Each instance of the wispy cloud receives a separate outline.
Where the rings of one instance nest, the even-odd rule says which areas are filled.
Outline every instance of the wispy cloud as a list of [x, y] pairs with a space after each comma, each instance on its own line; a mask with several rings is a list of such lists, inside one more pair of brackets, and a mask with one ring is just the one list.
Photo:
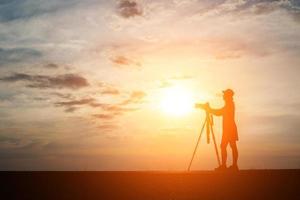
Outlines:
[[63, 102], [59, 102], [55, 103], [55, 105], [60, 106], [69, 106], [84, 105], [89, 105], [94, 102], [95, 102], [95, 99], [91, 98], [86, 98], [88, 99], [75, 100]]
[[116, 114], [114, 113], [112, 114], [95, 114], [92, 116], [98, 119], [109, 120], [110, 120], [114, 118], [115, 118]]
[[66, 113], [71, 113], [75, 112], [78, 108], [79, 107], [67, 107], [65, 110]]
[[111, 60], [116, 66], [121, 67], [141, 67], [141, 63], [137, 61], [130, 59], [124, 56], [118, 56], [111, 58]]
[[[289, 15], [295, 19], [295, 21], [298, 21], [300, 13], [300, 8], [299, 1], [295, 0], [248, 0], [246, 1], [238, 1], [235, 3], [231, 4], [231, 9], [227, 10], [227, 13], [243, 14], [250, 15], [263, 15], [271, 13], [275, 11], [279, 11], [282, 10], [286, 11]], [[224, 3], [225, 4], [228, 2]]]
[[44, 15], [48, 13], [56, 12], [60, 10], [65, 9], [74, 5], [78, 3], [80, 1], [76, 0], [71, 0], [59, 1], [55, 0], [51, 1], [47, 1], [39, 0], [40, 1], [32, 0], [16, 0], [12, 1], [8, 0], [5, 0], [0, 2], [0, 22], [12, 22], [10, 21], [29, 19], [37, 16]]
[[101, 83], [99, 84], [100, 88], [100, 93], [103, 95], [111, 95], [115, 96], [120, 94], [120, 93], [119, 89], [112, 85], [105, 83]]
[[112, 104], [108, 103], [100, 103], [94, 98], [85, 98], [77, 100], [73, 100], [57, 102], [56, 101], [55, 106], [64, 107], [66, 108], [65, 112], [72, 112], [76, 110], [77, 109], [71, 109], [80, 106], [86, 106], [94, 108], [100, 108], [106, 113], [102, 113], [93, 115], [95, 117], [104, 119], [105, 118], [109, 118], [113, 116], [121, 115], [127, 112], [131, 112], [139, 109], [135, 107], [130, 107], [131, 105], [136, 104], [142, 103], [144, 98], [147, 94], [141, 91], [135, 91], [131, 93], [129, 97], [119, 103]]
[[99, 125], [98, 127], [100, 130], [111, 131], [116, 129], [120, 127], [114, 124], [101, 124], [103, 125]]
[[[250, 154], [252, 158], [266, 153], [260, 144], [273, 146], [267, 151], [276, 156], [277, 147], [282, 148], [282, 155], [287, 152], [295, 155], [287, 165], [298, 166], [299, 148], [298, 122], [299, 98], [298, 88], [300, 33], [300, 3], [296, 0], [200, 0], [169, 0], [159, 1], [137, 0], [116, 0], [112, 1], [98, 0], [0, 0], [0, 162], [0, 169], [33, 169], [38, 169], [42, 165], [47, 170], [50, 165], [44, 159], [58, 157], [51, 164], [63, 163], [67, 170], [91, 161], [90, 154], [112, 153], [122, 159], [135, 159], [129, 155], [121, 154], [124, 149], [131, 152], [138, 146], [142, 148], [156, 148], [150, 143], [143, 147], [142, 137], [146, 140], [161, 135], [171, 135], [184, 140], [192, 134], [194, 128], [189, 129], [190, 125], [197, 120], [192, 116], [174, 119], [176, 126], [168, 126], [168, 116], [160, 115], [160, 108], [155, 105], [161, 98], [160, 93], [154, 89], [152, 83], [157, 87], [167, 87], [183, 84], [194, 89], [195, 96], [217, 91], [225, 85], [232, 85], [237, 91], [237, 111], [245, 110], [250, 113], [245, 117], [237, 118], [242, 141], [240, 148], [251, 145], [260, 150], [258, 154]], [[152, 127], [154, 122], [158, 132], [147, 134]], [[121, 141], [117, 143], [106, 139], [109, 135]], [[281, 102], [294, 102], [293, 105], [281, 105]], [[259, 110], [268, 116], [256, 116]], [[86, 162], [76, 162], [72, 158], [80, 158]], [[67, 163], [60, 160], [67, 157], [71, 160]], [[97, 161], [95, 169], [102, 169]], [[24, 158], [33, 161], [24, 163]], [[140, 135], [137, 141], [135, 134]], [[149, 108], [151, 113], [158, 115], [149, 115]], [[156, 156], [155, 152], [150, 156]]]
[[60, 98], [67, 99], [72, 99], [72, 94], [68, 93], [61, 93], [57, 92], [53, 92], [49, 94], [56, 96]]
[[60, 89], [63, 88], [74, 89], [78, 89], [89, 86], [88, 80], [79, 75], [75, 74], [66, 74], [54, 76], [40, 75], [33, 75], [22, 73], [17, 73], [1, 78], [0, 77], [0, 81], [10, 83], [21, 81], [22, 81], [26, 82], [26, 86], [32, 88], [37, 88], [41, 89], [50, 88], [56, 88]]
[[126, 105], [130, 104], [141, 103], [144, 98], [146, 95], [146, 93], [142, 91], [135, 91], [133, 92], [132, 92], [128, 99], [127, 99], [120, 103], [120, 105]]
[[30, 61], [30, 60], [39, 58], [43, 56], [42, 52], [39, 51], [31, 48], [7, 48], [5, 49], [0, 47], [0, 67], [9, 64], [22, 62], [26, 61]]
[[50, 63], [43, 66], [46, 68], [51, 69], [58, 69], [59, 67], [59, 65], [53, 63]]

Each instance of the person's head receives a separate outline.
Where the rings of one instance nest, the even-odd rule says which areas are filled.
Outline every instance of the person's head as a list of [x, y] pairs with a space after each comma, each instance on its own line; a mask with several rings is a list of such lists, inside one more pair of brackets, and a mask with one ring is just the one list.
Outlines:
[[231, 89], [227, 89], [223, 91], [223, 98], [225, 102], [232, 101], [233, 101], [234, 91]]

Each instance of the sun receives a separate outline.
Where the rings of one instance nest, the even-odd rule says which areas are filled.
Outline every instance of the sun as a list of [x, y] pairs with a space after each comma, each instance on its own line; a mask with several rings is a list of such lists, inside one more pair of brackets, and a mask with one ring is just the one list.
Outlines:
[[174, 116], [181, 116], [186, 115], [192, 111], [193, 107], [193, 102], [194, 104], [192, 92], [186, 88], [178, 86], [173, 86], [175, 87], [167, 88], [162, 92], [162, 97], [160, 105], [162, 110], [163, 111], [167, 114]]

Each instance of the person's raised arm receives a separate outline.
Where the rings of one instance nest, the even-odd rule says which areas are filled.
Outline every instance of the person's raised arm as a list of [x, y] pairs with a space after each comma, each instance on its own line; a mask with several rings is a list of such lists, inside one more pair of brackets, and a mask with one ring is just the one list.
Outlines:
[[219, 116], [223, 115], [224, 109], [224, 107], [219, 109], [214, 109], [210, 107], [209, 103], [202, 104], [199, 103], [195, 104], [196, 109], [197, 108], [200, 108], [214, 115]]
[[207, 111], [212, 114], [218, 116], [219, 116], [223, 115], [224, 109], [224, 107], [219, 109], [214, 109], [209, 106], [208, 105]]

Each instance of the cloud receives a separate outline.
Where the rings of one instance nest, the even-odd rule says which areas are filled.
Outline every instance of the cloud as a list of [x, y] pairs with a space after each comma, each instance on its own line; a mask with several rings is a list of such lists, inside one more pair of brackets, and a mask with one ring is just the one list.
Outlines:
[[[136, 108], [132, 108], [124, 107], [124, 106], [129, 104], [132, 102], [125, 103], [113, 104], [99, 103], [93, 98], [83, 98], [85, 99], [57, 102], [56, 101], [55, 106], [63, 107], [67, 107], [66, 108], [65, 112], [72, 112], [76, 110], [76, 109], [73, 110], [74, 107], [78, 108], [78, 106], [86, 106], [94, 108], [100, 108], [111, 115], [118, 116], [116, 115], [121, 115], [125, 112], [129, 112], [139, 110]], [[98, 118], [102, 118], [109, 117], [102, 114], [97, 114]]]
[[117, 114], [95, 114], [92, 116], [98, 119], [109, 120], [113, 119], [116, 115]]
[[141, 63], [140, 63], [136, 61], [123, 56], [118, 56], [111, 58], [111, 61], [118, 66], [130, 66], [141, 67]]
[[102, 89], [101, 94], [106, 95], [119, 95], [120, 93], [118, 89], [114, 88], [107, 88], [103, 90]]
[[102, 96], [103, 95], [119, 95], [120, 93], [120, 91], [118, 89], [111, 85], [104, 83], [100, 83], [100, 88]]
[[65, 93], [53, 92], [52, 91], [51, 95], [57, 96], [57, 97], [65, 99], [71, 99], [72, 98], [72, 94]]
[[64, 110], [66, 113], [71, 113], [75, 112], [78, 108], [79, 107], [69, 107]]
[[9, 22], [17, 20], [24, 20], [28, 19], [49, 13], [54, 12], [71, 7], [78, 3], [80, 1], [74, 0], [66, 0], [62, 1], [58, 0], [47, 1], [39, 0], [4, 0], [0, 1], [0, 22]]
[[88, 99], [75, 100], [63, 102], [59, 102], [55, 103], [55, 105], [60, 106], [70, 106], [85, 105], [89, 105], [94, 102], [95, 102], [95, 99], [91, 98], [86, 98]]
[[[19, 146], [22, 142], [22, 139], [20, 138], [8, 136], [2, 135], [0, 135], [0, 144], [7, 144], [15, 146]], [[0, 131], [3, 132], [3, 130]]]
[[[300, 6], [298, 0], [252, 0], [236, 1], [216, 0], [212, 1], [208, 0], [204, 0], [200, 1], [190, 1], [188, 5], [186, 13], [189, 13], [186, 15], [192, 15], [201, 17], [207, 14], [208, 16], [223, 15], [232, 14], [237, 16], [235, 17], [243, 16], [247, 16], [264, 15], [269, 14], [273, 12], [280, 11], [286, 11], [296, 22], [300, 22]], [[181, 1], [178, 1], [177, 6], [178, 10], [181, 6]]]
[[141, 16], [143, 13], [142, 9], [140, 5], [138, 5], [137, 1], [133, 0], [120, 0], [118, 6], [118, 12], [122, 17], [127, 18], [138, 16]]
[[55, 88], [59, 89], [63, 88], [74, 89], [78, 89], [89, 86], [89, 84], [87, 80], [83, 77], [79, 75], [73, 74], [66, 74], [54, 76], [38, 75], [31, 75], [23, 73], [17, 73], [1, 78], [0, 77], [0, 81], [5, 82], [14, 82], [23, 81], [28, 82], [27, 87], [34, 88], [44, 89], [47, 88]]
[[[260, 39], [256, 41], [246, 41], [238, 38], [226, 37], [217, 37], [208, 39], [200, 41], [208, 45], [208, 47], [207, 52], [208, 52], [212, 55], [218, 60], [233, 59], [237, 59], [247, 55], [249, 56], [258, 57], [264, 57], [272, 54], [276, 52], [278, 48], [274, 48], [274, 46], [268, 45], [261, 46], [261, 41]], [[267, 41], [264, 42], [267, 43]]]
[[30, 48], [9, 48], [3, 49], [5, 48], [0, 48], [0, 66], [2, 66], [13, 63], [17, 63], [27, 61], [38, 58], [42, 57], [43, 55], [40, 51]]
[[242, 3], [237, 3], [236, 6], [235, 11], [239, 12], [246, 11], [250, 11], [255, 14], [263, 14], [268, 13], [275, 10], [275, 9], [279, 7], [274, 6], [282, 1], [279, 0], [247, 0], [249, 1], [245, 1]]
[[285, 10], [290, 16], [294, 18], [296, 22], [300, 22], [300, 4], [298, 0], [285, 0], [287, 1], [281, 0], [249, 0], [247, 1], [243, 1], [243, 3], [239, 3], [241, 2], [235, 4], [235, 8], [231, 10], [233, 12], [242, 14], [246, 14], [261, 15], [268, 14], [275, 11], [280, 10]]
[[101, 108], [105, 111], [114, 112], [112, 113], [120, 115], [123, 114], [125, 112], [129, 112], [139, 110], [136, 108], [129, 108], [118, 105], [112, 105], [106, 104], [108, 105], [102, 105]]
[[59, 65], [53, 63], [50, 63], [43, 66], [46, 68], [53, 69], [58, 69], [59, 67]]
[[1, 78], [0, 79], [1, 81], [8, 82], [25, 81], [23, 80], [30, 81], [32, 78], [32, 76], [27, 74], [17, 73], [14, 74], [10, 76], [8, 76]]
[[114, 130], [120, 127], [114, 124], [104, 124], [97, 127], [100, 128], [98, 129], [109, 131]]
[[139, 100], [145, 97], [146, 95], [146, 93], [142, 91], [135, 91], [131, 93], [130, 98], [134, 100]]
[[146, 95], [146, 93], [142, 91], [135, 91], [133, 92], [132, 92], [128, 99], [127, 99], [120, 103], [120, 105], [125, 105], [132, 104], [141, 103], [144, 98]]
[[289, 1], [285, 4], [283, 6], [288, 12], [294, 20], [298, 23], [300, 23], [300, 2], [297, 0], [291, 0]]

